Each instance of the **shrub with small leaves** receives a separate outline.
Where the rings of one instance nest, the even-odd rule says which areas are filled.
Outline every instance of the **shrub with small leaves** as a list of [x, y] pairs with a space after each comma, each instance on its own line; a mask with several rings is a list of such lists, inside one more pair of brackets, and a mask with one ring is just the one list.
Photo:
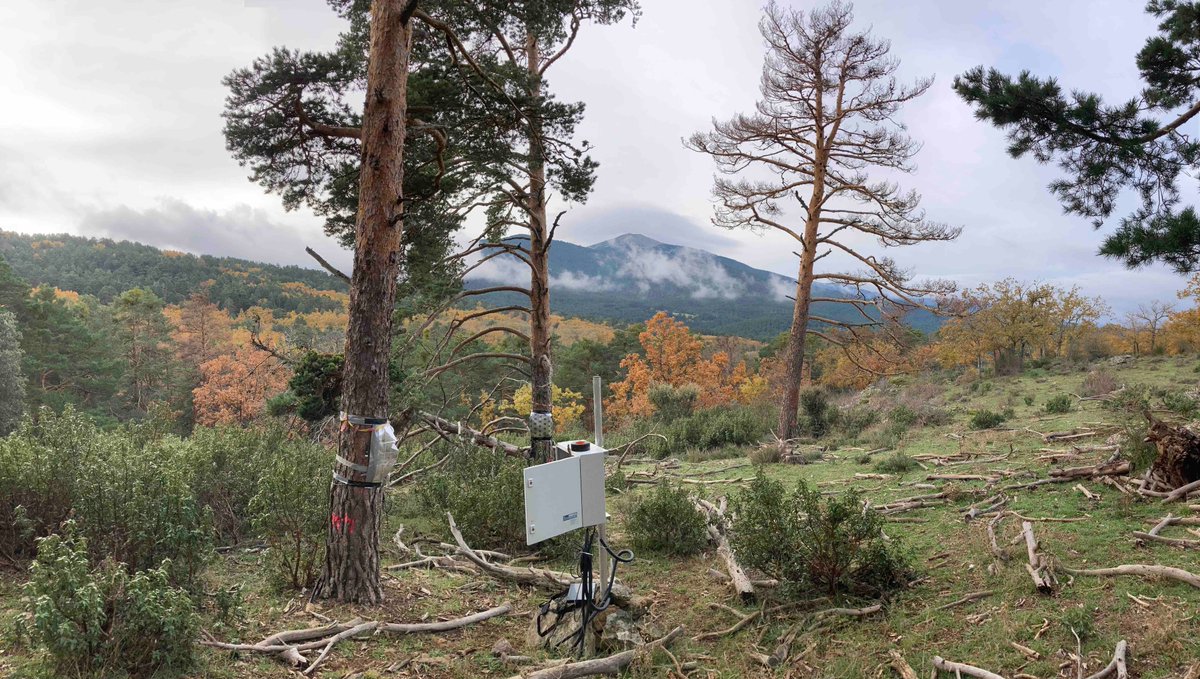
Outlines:
[[81, 469], [74, 503], [80, 534], [86, 538], [93, 565], [109, 559], [123, 564], [130, 573], [156, 567], [167, 559], [172, 583], [192, 587], [211, 554], [212, 539], [211, 512], [197, 502], [187, 482], [187, 471], [183, 461], [189, 449], [183, 441], [169, 436], [140, 448], [132, 437], [120, 431], [103, 436], [103, 452]]
[[1165, 390], [1160, 397], [1165, 408], [1177, 414], [1187, 418], [1194, 418], [1200, 410], [1200, 404], [1195, 397], [1188, 393], [1175, 390]]
[[1154, 444], [1145, 440], [1148, 432], [1148, 422], [1144, 414], [1150, 407], [1149, 390], [1144, 386], [1136, 385], [1128, 388], [1108, 399], [1103, 404], [1104, 408], [1115, 415], [1122, 430], [1123, 442], [1121, 448], [1123, 454], [1133, 463], [1135, 470], [1140, 470], [1150, 466], [1157, 456], [1157, 450]]
[[681, 418], [687, 417], [693, 414], [701, 392], [697, 385], [689, 384], [676, 387], [669, 384], [660, 383], [651, 385], [648, 394], [648, 398], [655, 410], [655, 418], [668, 422]]
[[910, 573], [909, 560], [895, 540], [888, 542], [883, 537], [883, 520], [877, 512], [864, 508], [861, 498], [853, 489], [840, 496], [826, 498], [801, 480], [790, 494], [780, 482], [768, 478], [760, 473], [746, 490], [734, 498], [731, 508], [737, 518], [731, 529], [731, 544], [743, 564], [798, 588], [811, 588], [832, 594], [841, 591], [872, 596], [905, 585]]
[[979, 430], [991, 429], [999, 426], [1004, 423], [1007, 419], [1004, 414], [998, 413], [986, 409], [974, 412], [969, 423], [970, 429]]
[[455, 449], [443, 468], [424, 474], [415, 487], [415, 495], [421, 510], [438, 526], [446, 525], [446, 512], [452, 513], [464, 537], [472, 547], [501, 550], [523, 549], [525, 542], [523, 472], [524, 464], [519, 460], [483, 450], [471, 449]]
[[169, 585], [169, 564], [131, 573], [110, 561], [93, 568], [89, 563], [86, 540], [72, 536], [73, 526], [68, 523], [65, 536], [52, 535], [39, 541], [38, 555], [30, 570], [30, 579], [25, 587], [34, 640], [45, 648], [60, 674], [94, 676], [124, 673], [133, 677], [148, 677], [159, 673], [183, 671], [193, 664], [192, 647], [200, 626], [193, 602], [185, 591]]
[[799, 395], [800, 410], [803, 417], [801, 424], [804, 430], [815, 438], [820, 438], [828, 432], [831, 426], [831, 419], [836, 417], [836, 408], [829, 403], [829, 393], [822, 387], [817, 386], [802, 389]]
[[326, 529], [329, 519], [328, 493], [333, 454], [320, 445], [304, 441], [279, 441], [269, 455], [260, 459], [261, 473], [257, 491], [248, 506], [255, 530], [267, 540], [269, 547], [268, 555], [282, 584], [296, 589], [314, 586], [319, 565], [323, 562]]
[[183, 461], [188, 468], [190, 485], [198, 501], [212, 510], [217, 541], [222, 544], [235, 544], [250, 534], [252, 516], [248, 506], [257, 490], [264, 466], [270, 466], [284, 438], [283, 428], [275, 427], [265, 429], [225, 426], [213, 428], [197, 427], [187, 441], [189, 449]]
[[1032, 406], [1035, 401], [1035, 397], [1032, 395], [1026, 395], [1023, 397], [1023, 401], [1026, 406]]
[[1045, 412], [1052, 414], [1061, 414], [1069, 412], [1073, 409], [1074, 403], [1072, 397], [1068, 394], [1059, 394], [1049, 399], [1044, 405]]
[[679, 486], [664, 482], [657, 485], [651, 491], [634, 497], [628, 507], [627, 526], [634, 549], [679, 556], [694, 554], [703, 550], [707, 543], [707, 520], [696, 508], [685, 490]]
[[875, 464], [876, 471], [884, 473], [900, 474], [917, 469], [919, 466], [916, 460], [904, 453], [898, 452], [881, 460]]

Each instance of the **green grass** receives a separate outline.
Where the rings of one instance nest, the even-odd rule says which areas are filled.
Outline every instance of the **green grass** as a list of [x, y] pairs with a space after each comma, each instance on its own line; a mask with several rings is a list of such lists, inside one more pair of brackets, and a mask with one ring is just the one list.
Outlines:
[[[722, 604], [747, 612], [726, 587], [705, 574], [722, 563], [712, 551], [686, 559], [643, 554], [619, 572], [623, 581], [654, 600], [647, 624], [659, 632], [684, 624], [688, 633], [671, 649], [681, 662], [694, 660], [711, 676], [891, 677], [887, 651], [897, 649], [923, 678], [929, 675], [933, 655], [973, 664], [1007, 676], [1059, 677], [1059, 666], [1076, 647], [1071, 625], [1081, 634], [1088, 675], [1106, 664], [1118, 639], [1129, 641], [1132, 676], [1148, 679], [1182, 676], [1200, 657], [1200, 591], [1179, 583], [1060, 575], [1061, 587], [1052, 597], [1038, 594], [1024, 568], [1024, 545], [1010, 547], [1011, 560], [997, 565], [987, 547], [986, 518], [966, 524], [962, 513], [985, 493], [983, 481], [932, 482], [967, 492], [951, 503], [899, 515], [921, 523], [888, 522], [886, 532], [910, 548], [922, 581], [890, 598], [882, 614], [862, 619], [844, 619], [796, 638], [792, 660], [774, 671], [754, 663], [750, 652], [771, 654], [779, 638], [800, 616], [777, 618], [729, 637], [701, 642], [690, 641], [695, 634], [727, 628], [737, 619], [709, 604]], [[1042, 404], [1056, 393], [1077, 393], [1086, 371], [1050, 368], [1040, 375], [990, 379], [991, 387], [971, 393], [969, 385], [950, 385], [942, 397], [954, 420], [945, 426], [909, 429], [895, 451], [926, 463], [930, 470], [914, 469], [887, 480], [855, 478], [854, 474], [874, 471], [856, 462], [863, 450], [833, 449], [821, 461], [806, 465], [768, 464], [765, 472], [788, 483], [802, 478], [826, 491], [854, 487], [874, 505], [931, 491], [898, 484], [924, 481], [929, 473], [1047, 475], [1051, 465], [1034, 459], [1046, 445], [1035, 432], [1058, 431], [1110, 422], [1113, 416], [1095, 402], [1079, 402], [1070, 413], [1046, 414]], [[319, 614], [342, 620], [358, 615], [399, 622], [455, 616], [509, 601], [521, 613], [442, 635], [378, 638], [339, 645], [316, 675], [327, 678], [348, 676], [507, 677], [522, 670], [491, 658], [489, 648], [502, 636], [523, 652], [530, 613], [547, 595], [479, 577], [410, 569], [385, 575], [388, 601], [378, 609], [319, 604]], [[1066, 483], [1013, 492], [1009, 508], [1030, 517], [1086, 518], [1082, 523], [1037, 522], [1034, 529], [1045, 553], [1074, 568], [1139, 563], [1170, 565], [1200, 573], [1197, 554], [1162, 545], [1135, 547], [1130, 533], [1167, 514], [1161, 503], [1130, 498], [1105, 484], [1082, 482], [1101, 499], [1092, 502]], [[216, 558], [206, 589], [242, 584], [246, 618], [213, 633], [225, 640], [256, 641], [277, 630], [320, 624], [304, 607], [305, 595], [271, 589], [258, 554], [237, 553]], [[1167, 358], [1106, 367], [1121, 383], [1175, 388], [1196, 383], [1195, 360]], [[203, 649], [197, 676], [223, 679], [290, 676], [275, 659]], [[707, 472], [703, 480], [748, 478], [744, 449], [709, 455], [677, 450], [682, 477]], [[410, 516], [405, 501], [390, 500], [382, 554], [385, 565], [406, 559], [389, 539], [401, 523], [407, 536], [437, 528]], [[0, 676], [38, 676], [36, 653], [0, 635]], [[20, 571], [7, 570], [0, 579], [0, 633], [18, 616]], [[984, 408], [1016, 414], [998, 430], [972, 431], [966, 426], [972, 412]], [[969, 452], [985, 458], [1010, 454], [1001, 461], [936, 468], [926, 456]], [[660, 652], [637, 663], [630, 674], [637, 677], [666, 677], [673, 662]], [[610, 543], [625, 545], [623, 500], [610, 494]], [[934, 608], [983, 589], [994, 595], [940, 612]], [[997, 526], [1001, 545], [1020, 530], [1020, 521], [1010, 515]], [[697, 486], [708, 498], [736, 492], [738, 485]], [[1010, 642], [1034, 648], [1042, 659], [1029, 661]], [[1070, 467], [1100, 461], [1106, 454], [1094, 453], [1068, 463]], [[1171, 527], [1165, 534], [1192, 537], [1181, 527]], [[640, 463], [627, 465], [626, 472], [650, 468]], [[1144, 597], [1148, 608], [1134, 602], [1129, 595]]]

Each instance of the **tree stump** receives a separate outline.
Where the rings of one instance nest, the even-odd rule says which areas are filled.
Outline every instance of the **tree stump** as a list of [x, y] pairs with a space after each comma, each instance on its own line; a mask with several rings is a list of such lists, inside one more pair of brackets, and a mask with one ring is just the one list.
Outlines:
[[1183, 426], [1174, 426], [1155, 419], [1148, 412], [1146, 416], [1150, 424], [1146, 440], [1155, 444], [1158, 454], [1148, 474], [1144, 488], [1151, 491], [1169, 492], [1194, 481], [1200, 480], [1200, 435]]

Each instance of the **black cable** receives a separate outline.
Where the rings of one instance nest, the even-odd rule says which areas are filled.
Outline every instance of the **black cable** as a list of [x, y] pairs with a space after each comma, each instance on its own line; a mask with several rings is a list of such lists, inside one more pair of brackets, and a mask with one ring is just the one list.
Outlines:
[[[583, 543], [580, 553], [580, 600], [554, 604], [569, 595], [570, 589], [555, 595], [541, 607], [536, 623], [538, 635], [544, 638], [558, 628], [566, 614], [582, 609], [581, 623], [577, 628], [557, 642], [556, 647], [571, 639], [572, 652], [579, 652], [583, 650], [587, 630], [599, 613], [611, 606], [613, 588], [615, 584], [617, 570], [620, 564], [632, 562], [635, 554], [629, 549], [614, 551], [603, 538], [599, 540], [600, 545], [612, 562], [607, 583], [601, 583], [604, 588], [601, 596], [597, 599], [593, 574], [593, 546], [596, 539], [596, 530], [590, 527], [585, 529]], [[551, 611], [553, 605], [556, 620], [547, 630], [541, 627], [542, 618]]]

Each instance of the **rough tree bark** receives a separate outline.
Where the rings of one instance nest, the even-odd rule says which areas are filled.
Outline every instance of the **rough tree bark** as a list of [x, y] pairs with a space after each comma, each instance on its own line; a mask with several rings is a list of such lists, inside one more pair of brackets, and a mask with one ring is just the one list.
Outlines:
[[[403, 220], [403, 155], [406, 138], [407, 84], [412, 31], [409, 19], [417, 0], [375, 0], [371, 7], [371, 29], [366, 101], [363, 115], [361, 169], [345, 360], [343, 410], [349, 414], [373, 418], [389, 417], [389, 362]], [[348, 602], [376, 604], [384, 600], [380, 579], [379, 532], [383, 511], [383, 488], [343, 484], [335, 481], [330, 488], [330, 522], [327, 528], [326, 559], [314, 596]], [[369, 428], [344, 425], [339, 434], [338, 454], [355, 465], [366, 465], [372, 434]], [[352, 482], [363, 481], [364, 475], [335, 463], [335, 471]]]
[[[531, 300], [530, 326], [531, 392], [532, 410], [536, 412], [552, 412], [552, 366], [548, 259], [550, 244], [546, 205], [546, 173], [541, 124], [536, 109], [529, 117], [527, 130], [529, 153], [528, 169], [529, 181], [526, 209], [528, 213], [530, 238]], [[526, 38], [526, 68], [532, 81], [531, 94], [535, 101], [542, 96], [541, 53], [537, 37], [531, 29]], [[547, 440], [532, 440], [530, 454], [533, 461], [546, 462], [552, 458], [552, 442]]]

